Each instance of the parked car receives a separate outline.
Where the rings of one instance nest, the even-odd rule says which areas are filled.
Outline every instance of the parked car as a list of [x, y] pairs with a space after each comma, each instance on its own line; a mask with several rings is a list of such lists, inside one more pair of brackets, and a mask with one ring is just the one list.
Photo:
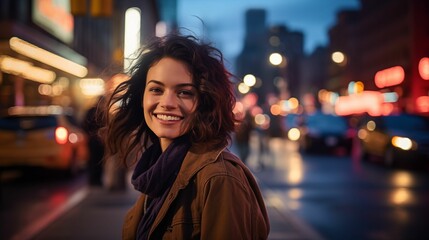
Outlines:
[[370, 159], [381, 160], [386, 166], [394, 166], [401, 163], [416, 165], [414, 164], [429, 166], [429, 118], [411, 114], [400, 114], [374, 117], [365, 117], [360, 125], [358, 133], [361, 155], [361, 159], [366, 160]]
[[300, 121], [300, 135], [299, 142], [301, 151], [309, 153], [314, 152], [336, 154], [349, 154], [351, 150], [353, 137], [355, 131], [349, 125], [346, 118], [341, 116], [331, 114], [327, 114], [320, 111], [317, 111], [308, 115], [303, 115]]
[[74, 174], [81, 169], [86, 167], [88, 153], [86, 143], [86, 135], [79, 127], [72, 115], [65, 113], [62, 108], [50, 106], [48, 107], [18, 107], [12, 108], [9, 115], [4, 117], [0, 118], [0, 168], [12, 168], [29, 166], [63, 170], [70, 174]]
[[286, 134], [287, 139], [292, 141], [296, 141], [299, 140], [300, 136], [300, 131], [299, 129], [301, 125], [302, 115], [294, 113], [290, 113], [283, 117], [283, 127]]
[[288, 131], [293, 128], [297, 128], [299, 123], [299, 117], [302, 115], [294, 113], [290, 113], [283, 117], [283, 129], [284, 127], [285, 131]]

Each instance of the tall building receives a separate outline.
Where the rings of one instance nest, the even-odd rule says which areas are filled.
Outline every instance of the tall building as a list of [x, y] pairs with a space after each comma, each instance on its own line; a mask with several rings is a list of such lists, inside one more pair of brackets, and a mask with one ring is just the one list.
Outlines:
[[344, 54], [344, 60], [330, 65], [327, 69], [329, 76], [326, 87], [332, 91], [341, 92], [347, 89], [348, 82], [353, 81], [352, 78], [357, 75], [359, 70], [358, 66], [358, 62], [360, 58], [356, 49], [357, 41], [359, 41], [357, 34], [356, 24], [359, 18], [359, 12], [356, 10], [340, 10], [337, 15], [337, 21], [335, 25], [331, 27], [328, 33], [330, 37], [330, 42], [328, 48], [329, 54], [327, 56], [330, 61], [332, 53], [339, 52]]
[[[241, 52], [236, 59], [236, 75], [242, 79], [246, 74], [253, 74], [257, 79], [257, 84], [252, 89], [258, 96], [258, 103], [261, 104], [267, 103], [267, 97], [273, 95], [280, 99], [286, 99], [292, 97], [299, 97], [301, 80], [300, 71], [301, 62], [303, 55], [303, 34], [300, 32], [290, 31], [287, 27], [282, 25], [274, 26], [267, 26], [266, 19], [266, 11], [263, 9], [250, 9], [246, 11], [245, 20], [246, 23], [244, 44]], [[281, 62], [277, 63], [270, 62], [270, 57], [273, 53], [281, 57]]]
[[318, 46], [312, 53], [307, 56], [306, 55], [302, 61], [301, 76], [302, 82], [301, 80], [300, 89], [301, 95], [311, 94], [312, 96], [316, 97], [320, 89], [329, 88], [328, 76], [329, 62], [329, 49], [326, 47]]
[[269, 65], [269, 71], [268, 76], [279, 92], [284, 92], [285, 94], [281, 99], [287, 99], [291, 97], [300, 98], [301, 96], [301, 89], [302, 83], [301, 68], [304, 55], [304, 38], [302, 32], [288, 30], [287, 26], [281, 25], [269, 27], [268, 38], [269, 45], [268, 54], [276, 53], [280, 53], [283, 58], [282, 63], [277, 66]]
[[242, 52], [237, 56], [235, 66], [237, 77], [242, 78], [247, 74], [252, 74], [258, 79], [258, 83], [254, 89], [254, 91], [258, 96], [258, 101], [263, 104], [266, 91], [269, 91], [268, 85], [264, 83], [266, 81], [264, 80], [267, 62], [266, 61], [267, 57], [266, 48], [267, 44], [266, 11], [262, 9], [251, 9], [246, 11], [245, 16], [245, 36]]

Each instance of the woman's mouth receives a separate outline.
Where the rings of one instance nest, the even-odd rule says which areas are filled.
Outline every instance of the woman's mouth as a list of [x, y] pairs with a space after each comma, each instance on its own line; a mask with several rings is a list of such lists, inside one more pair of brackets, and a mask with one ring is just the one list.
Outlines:
[[168, 121], [177, 121], [182, 119], [181, 117], [173, 115], [159, 114], [155, 114], [156, 118], [161, 120]]

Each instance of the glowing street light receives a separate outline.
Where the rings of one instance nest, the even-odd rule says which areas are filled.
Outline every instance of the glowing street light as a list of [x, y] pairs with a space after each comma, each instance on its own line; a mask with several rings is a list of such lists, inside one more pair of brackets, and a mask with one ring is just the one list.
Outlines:
[[249, 92], [250, 91], [250, 87], [243, 83], [240, 83], [238, 86], [238, 91], [243, 94], [245, 94]]
[[271, 55], [270, 53], [269, 59], [270, 63], [275, 66], [276, 66], [280, 65], [283, 61], [283, 56], [281, 54], [277, 53], [272, 53]]
[[344, 55], [345, 54], [339, 51], [335, 51], [337, 52], [332, 53], [331, 57], [332, 61], [338, 64], [342, 65], [346, 64], [346, 56]]
[[248, 74], [244, 76], [243, 80], [244, 84], [248, 86], [249, 87], [251, 87], [255, 85], [256, 83], [256, 78], [255, 76], [251, 74]]

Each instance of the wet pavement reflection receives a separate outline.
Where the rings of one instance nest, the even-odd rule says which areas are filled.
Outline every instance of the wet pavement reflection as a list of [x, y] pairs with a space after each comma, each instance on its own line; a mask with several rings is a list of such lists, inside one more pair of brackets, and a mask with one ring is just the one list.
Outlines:
[[[258, 147], [258, 138], [254, 137], [250, 141], [252, 148], [248, 163], [249, 167], [253, 169], [258, 179], [265, 185], [264, 189], [267, 202], [287, 211], [301, 221], [307, 224], [312, 230], [325, 239], [425, 239], [429, 234], [429, 230], [425, 225], [426, 218], [429, 214], [428, 200], [429, 178], [427, 172], [414, 169], [389, 168], [376, 164], [354, 160], [349, 156], [317, 155], [300, 154], [296, 143], [280, 138], [274, 138], [269, 141], [270, 152], [265, 154], [260, 158]], [[264, 168], [260, 167], [260, 162], [264, 163]]]

